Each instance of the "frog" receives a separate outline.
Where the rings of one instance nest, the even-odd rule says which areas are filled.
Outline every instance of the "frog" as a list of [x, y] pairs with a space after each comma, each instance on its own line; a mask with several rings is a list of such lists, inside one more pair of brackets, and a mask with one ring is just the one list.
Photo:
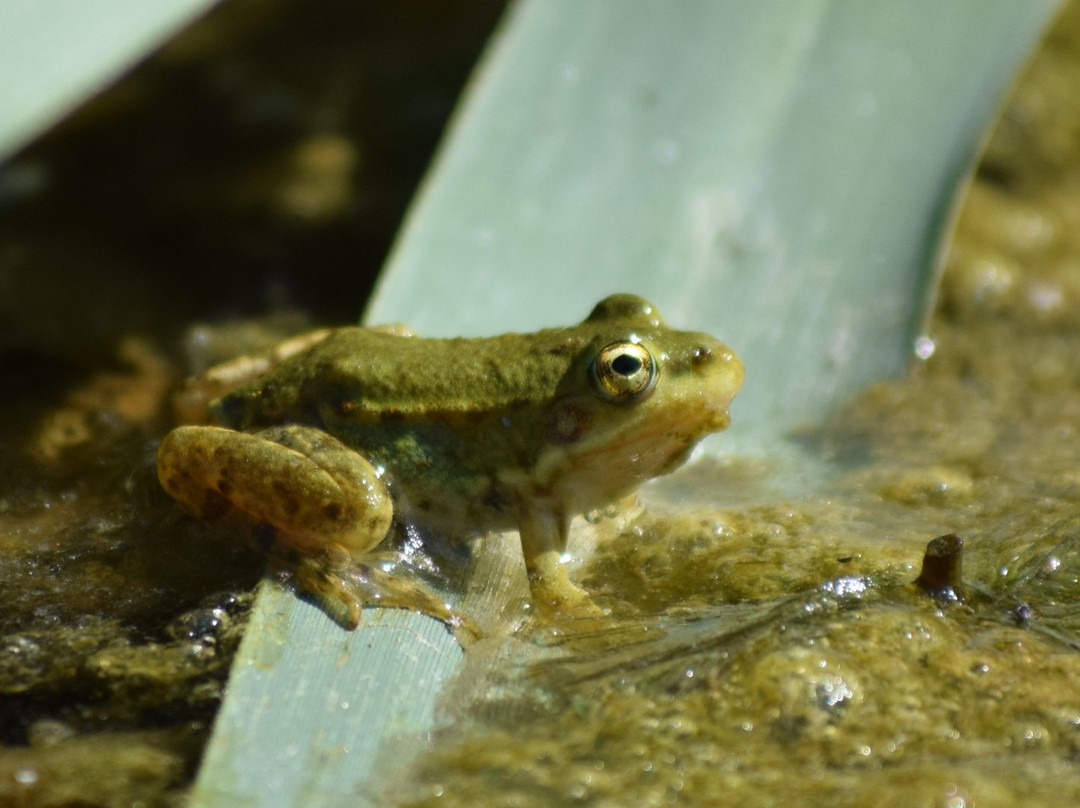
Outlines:
[[602, 299], [579, 325], [477, 338], [423, 338], [402, 326], [330, 328], [295, 337], [267, 351], [231, 361], [187, 382], [178, 395], [188, 422], [167, 433], [156, 454], [160, 484], [191, 516], [240, 528], [266, 547], [273, 564], [289, 571], [301, 593], [312, 597], [348, 629], [357, 626], [365, 602], [417, 609], [449, 622], [457, 619], [445, 604], [411, 584], [395, 581], [364, 560], [375, 556], [395, 524], [411, 525], [425, 532], [463, 538], [499, 531], [517, 531], [532, 603], [542, 614], [597, 615], [595, 602], [570, 576], [564, 558], [572, 518], [621, 503], [645, 482], [682, 466], [701, 439], [730, 425], [730, 404], [743, 383], [744, 365], [728, 346], [708, 334], [669, 328], [653, 304], [633, 294], [615, 294]]

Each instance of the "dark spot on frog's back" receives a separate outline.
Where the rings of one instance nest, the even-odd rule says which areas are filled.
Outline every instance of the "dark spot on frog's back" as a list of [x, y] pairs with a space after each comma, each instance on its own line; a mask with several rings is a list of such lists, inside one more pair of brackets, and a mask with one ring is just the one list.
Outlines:
[[328, 520], [335, 522], [341, 519], [342, 511], [342, 507], [340, 503], [328, 503], [322, 507], [323, 516]]
[[300, 505], [296, 495], [287, 483], [279, 480], [275, 480], [272, 485], [276, 498], [285, 512], [291, 515], [295, 514], [299, 511]]

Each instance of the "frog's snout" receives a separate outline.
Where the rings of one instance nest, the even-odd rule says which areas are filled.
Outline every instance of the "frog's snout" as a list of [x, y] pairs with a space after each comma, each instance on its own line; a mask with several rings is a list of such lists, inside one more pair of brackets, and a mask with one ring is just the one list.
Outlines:
[[690, 364], [694, 371], [701, 376], [710, 398], [723, 403], [725, 407], [735, 396], [741, 388], [745, 375], [745, 369], [741, 361], [732, 350], [721, 342], [713, 345], [704, 344], [692, 350]]
[[731, 420], [729, 406], [741, 387], [745, 376], [745, 370], [741, 361], [731, 349], [721, 343], [710, 345], [704, 345], [695, 350], [691, 363], [695, 371], [701, 378], [701, 392], [707, 411], [708, 431], [722, 431], [730, 425]]
[[740, 389], [745, 378], [745, 367], [739, 358], [728, 348], [724, 348], [724, 362], [728, 366], [731, 377], [730, 384], [730, 398], [734, 398]]

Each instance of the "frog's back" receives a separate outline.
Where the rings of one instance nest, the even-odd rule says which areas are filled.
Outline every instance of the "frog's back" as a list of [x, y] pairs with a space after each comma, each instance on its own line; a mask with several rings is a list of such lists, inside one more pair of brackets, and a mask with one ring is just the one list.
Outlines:
[[328, 410], [347, 414], [352, 421], [385, 422], [392, 419], [420, 420], [454, 414], [490, 413], [550, 398], [575, 356], [588, 340], [565, 329], [483, 338], [425, 338], [399, 335], [366, 328], [340, 328], [312, 347], [292, 357], [250, 383], [220, 398], [212, 407], [214, 421], [235, 429], [249, 429], [286, 422], [320, 424]]
[[509, 334], [487, 338], [440, 338], [400, 337], [359, 328], [342, 332], [340, 340], [311, 356], [321, 366], [316, 372], [322, 381], [320, 395], [347, 398], [358, 408], [376, 413], [394, 412], [410, 418], [431, 411], [460, 413], [497, 410], [526, 400], [550, 397], [583, 343], [567, 336], [567, 330], [554, 330], [532, 334]]

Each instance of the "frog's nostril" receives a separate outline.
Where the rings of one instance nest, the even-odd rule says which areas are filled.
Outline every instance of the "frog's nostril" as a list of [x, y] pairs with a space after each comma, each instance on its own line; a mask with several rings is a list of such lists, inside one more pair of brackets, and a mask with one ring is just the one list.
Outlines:
[[708, 363], [711, 358], [711, 352], [709, 348], [702, 346], [697, 346], [691, 352], [691, 364], [694, 368], [703, 366]]

